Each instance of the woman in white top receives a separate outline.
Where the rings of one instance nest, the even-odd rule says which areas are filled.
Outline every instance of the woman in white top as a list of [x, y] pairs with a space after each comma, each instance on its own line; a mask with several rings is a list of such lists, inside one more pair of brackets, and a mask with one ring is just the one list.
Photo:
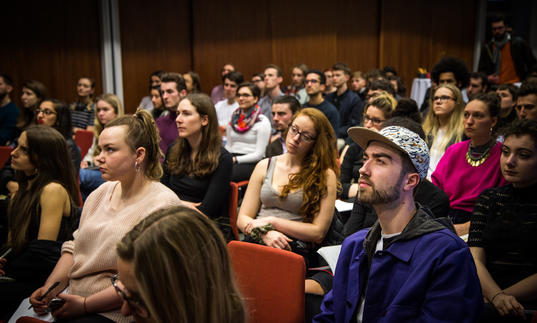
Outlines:
[[266, 147], [269, 142], [271, 131], [271, 122], [261, 113], [261, 109], [257, 104], [260, 94], [260, 90], [254, 83], [243, 83], [237, 88], [237, 93], [239, 108], [233, 112], [230, 123], [226, 127], [227, 142], [225, 147], [233, 156], [233, 166], [232, 181], [236, 182], [246, 180], [248, 180], [255, 167], [256, 163], [263, 158]]
[[463, 124], [464, 102], [462, 98], [462, 94], [456, 86], [449, 84], [443, 84], [433, 90], [431, 101], [432, 109], [429, 109], [423, 125], [424, 130], [430, 150], [430, 163], [427, 178], [429, 179], [448, 146], [458, 142], [462, 141], [464, 130]]

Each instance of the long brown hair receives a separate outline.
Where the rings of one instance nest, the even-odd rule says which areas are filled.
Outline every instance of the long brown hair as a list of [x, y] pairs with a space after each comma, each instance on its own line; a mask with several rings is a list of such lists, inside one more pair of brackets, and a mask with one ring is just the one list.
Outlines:
[[163, 170], [160, 161], [160, 157], [163, 155], [159, 145], [160, 136], [154, 120], [150, 113], [139, 108], [134, 115], [125, 115], [109, 122], [105, 125], [105, 129], [114, 126], [127, 126], [126, 142], [134, 153], [138, 147], [143, 147], [146, 151], [145, 158], [142, 164], [145, 176], [151, 180], [159, 180], [163, 173]]
[[[302, 161], [302, 166], [300, 172], [295, 174], [290, 174], [290, 182], [283, 187], [280, 197], [284, 198], [288, 195], [290, 191], [302, 188], [304, 200], [299, 211], [305, 222], [312, 222], [315, 214], [319, 213], [321, 200], [327, 193], [326, 178], [327, 180], [326, 171], [331, 168], [339, 179], [339, 168], [337, 165], [337, 160], [336, 137], [333, 129], [325, 115], [320, 111], [314, 108], [304, 108], [293, 117], [291, 125], [298, 116], [306, 116], [313, 122], [317, 136], [314, 145]], [[338, 181], [338, 189], [340, 185]]]
[[225, 240], [219, 230], [211, 220], [190, 208], [180, 206], [156, 211], [143, 220], [124, 236], [117, 246], [118, 257], [132, 264], [139, 292], [154, 322], [220, 322], [227, 323], [236, 322], [241, 323], [245, 322], [245, 311], [241, 296], [235, 283]]
[[28, 155], [31, 163], [36, 167], [37, 175], [30, 185], [29, 178], [24, 172], [16, 171], [15, 175], [20, 187], [8, 206], [8, 224], [9, 230], [8, 243], [14, 250], [19, 251], [28, 243], [27, 231], [31, 222], [38, 222], [40, 215], [35, 212], [39, 205], [42, 191], [46, 185], [53, 182], [61, 184], [70, 196], [71, 206], [78, 205], [79, 192], [75, 179], [73, 167], [64, 136], [53, 128], [46, 126], [31, 126], [26, 131], [28, 146]]
[[222, 140], [218, 128], [218, 122], [214, 105], [208, 95], [200, 93], [194, 93], [186, 96], [183, 100], [188, 100], [196, 109], [201, 118], [207, 115], [208, 121], [207, 126], [203, 126], [201, 130], [202, 136], [197, 154], [192, 161], [191, 156], [192, 148], [186, 138], [178, 137], [175, 143], [170, 149], [165, 163], [168, 171], [175, 175], [192, 175], [198, 177], [202, 177], [212, 173], [217, 168], [222, 146]]

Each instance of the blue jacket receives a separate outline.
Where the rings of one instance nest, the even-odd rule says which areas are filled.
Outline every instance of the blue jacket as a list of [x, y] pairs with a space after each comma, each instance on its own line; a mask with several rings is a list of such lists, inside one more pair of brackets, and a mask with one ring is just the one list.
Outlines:
[[363, 230], [352, 235], [344, 241], [338, 261], [332, 290], [325, 296], [321, 309], [322, 313], [315, 317], [314, 322], [355, 322], [361, 295], [365, 295], [363, 322], [473, 322], [479, 318], [483, 305], [483, 297], [474, 262], [468, 247], [462, 240], [444, 226], [430, 217], [425, 209], [420, 208], [399, 236], [384, 240], [384, 247], [382, 251], [375, 251], [381, 230], [378, 221], [369, 231]]

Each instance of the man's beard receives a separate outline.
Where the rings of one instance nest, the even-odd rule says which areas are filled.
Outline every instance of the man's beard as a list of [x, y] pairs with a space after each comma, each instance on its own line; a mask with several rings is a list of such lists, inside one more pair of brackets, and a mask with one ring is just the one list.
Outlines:
[[358, 200], [362, 203], [373, 205], [380, 204], [385, 204], [393, 202], [400, 198], [400, 191], [399, 189], [402, 183], [404, 176], [403, 172], [399, 178], [397, 182], [394, 186], [390, 186], [387, 190], [376, 190], [374, 184], [366, 177], [362, 176], [361, 179], [366, 181], [371, 187], [371, 192], [368, 191], [359, 187], [358, 192]]

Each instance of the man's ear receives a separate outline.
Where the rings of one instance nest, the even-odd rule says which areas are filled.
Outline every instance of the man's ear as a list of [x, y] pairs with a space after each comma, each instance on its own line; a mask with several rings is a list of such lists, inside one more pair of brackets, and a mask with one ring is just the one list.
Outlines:
[[278, 84], [281, 84], [283, 81], [283, 77], [281, 76], [280, 75], [277, 79]]
[[411, 191], [418, 185], [420, 181], [420, 177], [418, 173], [408, 173], [406, 176], [406, 180], [404, 186], [404, 190], [406, 191], [410, 190]]
[[187, 94], [187, 93], [186, 89], [184, 89], [180, 91], [179, 94], [179, 95], [181, 99], [185, 97]]

